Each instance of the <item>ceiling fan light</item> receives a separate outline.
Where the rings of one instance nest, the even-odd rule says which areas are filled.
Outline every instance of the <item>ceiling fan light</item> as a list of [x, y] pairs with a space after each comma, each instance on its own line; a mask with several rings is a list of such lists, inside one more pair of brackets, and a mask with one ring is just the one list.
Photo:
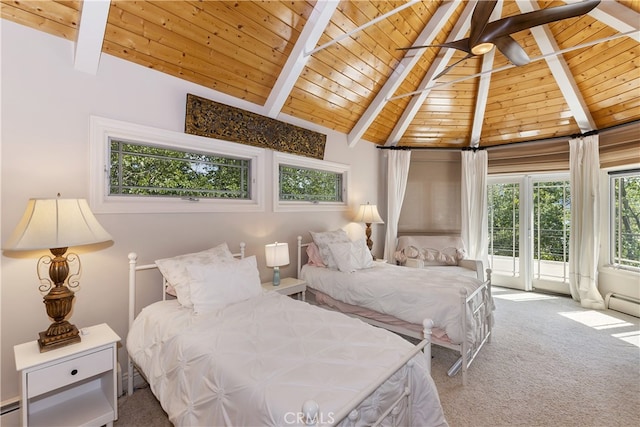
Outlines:
[[493, 43], [485, 42], [486, 43], [481, 43], [476, 45], [472, 47], [471, 52], [475, 55], [482, 55], [489, 52], [490, 51], [494, 48], [494, 44]]

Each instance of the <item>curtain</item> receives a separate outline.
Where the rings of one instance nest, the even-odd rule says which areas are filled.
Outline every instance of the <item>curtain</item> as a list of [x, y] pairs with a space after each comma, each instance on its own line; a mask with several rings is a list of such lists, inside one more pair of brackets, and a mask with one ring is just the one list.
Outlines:
[[488, 163], [488, 154], [486, 150], [470, 151], [461, 151], [462, 159], [461, 188], [461, 207], [462, 211], [461, 220], [461, 236], [466, 247], [468, 258], [479, 260], [483, 261], [483, 270], [488, 267], [488, 216], [487, 185]]
[[408, 174], [410, 165], [411, 150], [389, 150], [388, 154], [387, 171], [387, 219], [384, 252], [384, 257], [388, 262], [393, 263], [397, 244], [398, 223], [406, 188]]
[[597, 135], [593, 135], [582, 138], [571, 139], [569, 143], [570, 147], [570, 186], [571, 198], [569, 256], [569, 279], [570, 291], [573, 299], [580, 302], [582, 307], [596, 309], [604, 309], [605, 305], [602, 297], [598, 290], [598, 264], [600, 237], [599, 222], [600, 197], [599, 192], [599, 139]]

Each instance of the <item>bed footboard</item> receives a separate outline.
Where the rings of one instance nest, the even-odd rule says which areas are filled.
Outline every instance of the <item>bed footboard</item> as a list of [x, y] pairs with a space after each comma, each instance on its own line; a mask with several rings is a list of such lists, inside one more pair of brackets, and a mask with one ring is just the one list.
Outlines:
[[372, 426], [378, 426], [386, 420], [391, 421], [384, 424], [394, 426], [398, 425], [402, 405], [406, 405], [407, 409], [406, 414], [408, 420], [412, 420], [413, 407], [411, 399], [412, 385], [410, 370], [415, 369], [414, 356], [422, 351], [425, 355], [427, 369], [430, 370], [431, 348], [431, 338], [433, 322], [428, 319], [423, 322], [424, 330], [424, 339], [415, 346], [401, 359], [367, 388], [363, 390], [333, 415], [323, 414], [320, 406], [315, 400], [308, 400], [303, 405], [301, 414], [303, 419], [299, 420], [308, 426], [315, 426], [327, 424], [337, 425], [344, 420], [349, 420], [345, 425], [356, 425], [360, 414], [357, 407], [376, 391], [380, 386], [406, 365], [408, 369], [407, 380], [403, 391], [394, 402], [382, 411], [378, 420]]

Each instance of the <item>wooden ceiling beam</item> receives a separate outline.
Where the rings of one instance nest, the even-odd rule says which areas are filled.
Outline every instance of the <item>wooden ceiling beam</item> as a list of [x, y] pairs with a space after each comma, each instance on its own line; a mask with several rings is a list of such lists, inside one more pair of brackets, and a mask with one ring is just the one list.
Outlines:
[[[552, 53], [560, 50], [548, 26], [544, 25], [531, 28], [531, 32], [535, 39], [543, 55], [549, 55], [545, 60], [561, 92], [571, 111], [575, 121], [582, 133], [588, 132], [597, 128], [597, 126], [582, 95], [564, 58], [560, 55], [551, 55]], [[522, 13], [530, 12], [539, 9], [536, 1], [530, 1], [517, 3]]]
[[[391, 133], [387, 139], [385, 146], [396, 146], [408, 128], [428, 96], [430, 90], [424, 90], [434, 83], [433, 77], [437, 75], [447, 67], [449, 61], [455, 52], [453, 49], [440, 49], [440, 51], [429, 68], [425, 76], [417, 88], [417, 96], [413, 96]], [[446, 42], [453, 41], [464, 36], [469, 29], [471, 16], [475, 5], [475, 2], [469, 2], [460, 16]], [[445, 4], [440, 7], [429, 23], [441, 21], [446, 21], [438, 16], [438, 12], [450, 14], [459, 3], [454, 4]], [[416, 52], [416, 56], [420, 56], [423, 50]], [[451, 9], [444, 9], [449, 6]]]
[[[480, 141], [486, 109], [492, 74], [487, 73], [480, 76], [479, 84], [476, 96], [475, 110], [473, 117], [472, 129], [469, 143], [470, 147], [479, 147]], [[492, 70], [494, 61], [496, 48], [494, 48], [483, 56], [481, 72]], [[503, 2], [499, 1], [490, 17], [490, 21], [501, 19]]]
[[339, 1], [318, 1], [315, 6], [286, 62], [277, 79], [265, 103], [265, 115], [272, 118], [276, 118], [279, 114], [287, 98], [290, 94], [294, 86], [310, 57], [307, 52], [315, 46], [322, 35], [339, 3]]
[[[618, 2], [614, 1], [602, 1], [596, 8], [589, 12], [589, 16], [622, 33], [627, 32], [640, 30], [640, 14]], [[640, 43], [640, 33], [634, 33], [629, 35], [629, 37]], [[580, 0], [565, 0], [565, 3], [575, 3]]]
[[85, 0], [82, 3], [78, 28], [78, 34], [75, 49], [74, 67], [76, 70], [95, 75], [98, 69], [110, 6], [110, 0]]
[[[408, 50], [404, 56], [366, 110], [352, 129], [347, 136], [348, 147], [354, 147], [362, 137], [366, 131], [383, 109], [388, 100], [387, 98], [394, 93], [403, 82], [412, 69], [419, 61], [425, 49]], [[451, 1], [447, 1], [442, 5], [436, 11], [425, 27], [413, 43], [415, 45], [426, 45], [431, 43], [442, 29], [459, 4], [461, 0], [455, 0]]]

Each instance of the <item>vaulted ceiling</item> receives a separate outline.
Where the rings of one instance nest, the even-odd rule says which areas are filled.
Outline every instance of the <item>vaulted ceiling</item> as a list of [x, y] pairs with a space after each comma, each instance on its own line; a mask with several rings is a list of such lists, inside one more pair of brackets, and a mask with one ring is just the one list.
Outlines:
[[[586, 15], [539, 26], [512, 35], [532, 60], [528, 65], [515, 67], [496, 49], [485, 55], [468, 58], [438, 80], [432, 77], [467, 54], [458, 50], [433, 47], [405, 51], [398, 48], [447, 42], [467, 37], [475, 1], [369, 1], [104, 1], [2, 1], [1, 17], [76, 42], [75, 68], [92, 73], [99, 72], [99, 55], [107, 54], [184, 79], [242, 100], [254, 112], [278, 119], [282, 113], [347, 134], [350, 146], [364, 139], [379, 145], [419, 147], [487, 147], [517, 142], [548, 139], [606, 129], [640, 120], [640, 0], [604, 0]], [[560, 6], [577, 1], [556, 1], [500, 0], [490, 21], [534, 10]]]

